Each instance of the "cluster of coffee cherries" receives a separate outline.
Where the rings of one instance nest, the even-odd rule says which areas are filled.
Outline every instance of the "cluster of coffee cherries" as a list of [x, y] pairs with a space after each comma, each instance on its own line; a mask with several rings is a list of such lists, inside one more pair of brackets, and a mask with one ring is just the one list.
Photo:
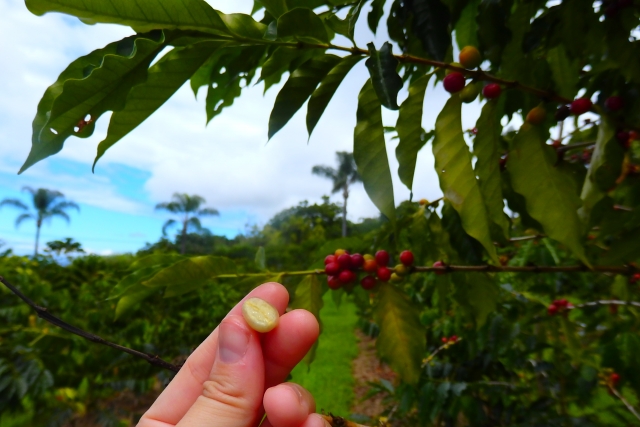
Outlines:
[[636, 273], [631, 276], [630, 276], [628, 280], [630, 284], [632, 284], [636, 283], [640, 281], [640, 273]]
[[368, 254], [362, 255], [358, 253], [351, 254], [347, 251], [343, 249], [337, 249], [334, 254], [327, 255], [324, 261], [325, 265], [325, 271], [329, 288], [334, 290], [353, 283], [358, 279], [358, 272], [363, 270], [367, 274], [360, 280], [360, 284], [365, 290], [369, 290], [373, 289], [378, 281], [383, 282], [393, 281], [394, 282], [400, 282], [405, 275], [410, 273], [412, 265], [414, 261], [414, 256], [412, 252], [408, 250], [403, 251], [399, 256], [400, 264], [396, 265], [393, 269], [388, 267], [390, 260], [390, 256], [388, 252], [384, 250], [380, 250], [374, 255]]
[[455, 335], [453, 335], [449, 337], [443, 337], [441, 338], [441, 342], [444, 344], [450, 343], [454, 343], [458, 341], [458, 337]]
[[610, 368], [605, 368], [598, 374], [599, 380], [599, 384], [603, 386], [607, 386], [611, 388], [616, 388], [618, 384], [621, 380], [621, 375], [617, 373]]
[[557, 300], [554, 300], [547, 310], [549, 315], [552, 316], [561, 313], [565, 315], [573, 306], [572, 304], [565, 299], [561, 299]]

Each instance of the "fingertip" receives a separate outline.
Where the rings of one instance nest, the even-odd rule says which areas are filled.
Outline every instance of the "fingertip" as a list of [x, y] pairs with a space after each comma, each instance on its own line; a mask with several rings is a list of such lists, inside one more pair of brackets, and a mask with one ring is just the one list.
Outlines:
[[300, 427], [332, 427], [330, 423], [321, 415], [316, 413], [311, 413]]
[[263, 403], [267, 417], [272, 426], [277, 427], [298, 427], [305, 423], [310, 413], [315, 412], [315, 401], [309, 392], [302, 387], [294, 383], [283, 383], [266, 390], [263, 399]]

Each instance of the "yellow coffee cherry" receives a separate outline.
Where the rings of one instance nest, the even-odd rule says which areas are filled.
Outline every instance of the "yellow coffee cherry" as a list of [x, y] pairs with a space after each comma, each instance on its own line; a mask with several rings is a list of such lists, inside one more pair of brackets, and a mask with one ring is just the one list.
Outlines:
[[250, 327], [256, 331], [262, 333], [269, 332], [277, 326], [279, 322], [279, 313], [274, 307], [267, 302], [259, 298], [249, 298], [243, 303], [242, 310], [243, 317]]

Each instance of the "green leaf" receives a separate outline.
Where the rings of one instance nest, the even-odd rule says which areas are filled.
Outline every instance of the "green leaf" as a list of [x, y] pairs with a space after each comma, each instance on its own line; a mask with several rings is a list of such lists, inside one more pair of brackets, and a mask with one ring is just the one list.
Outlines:
[[265, 8], [273, 17], [277, 19], [286, 12], [287, 12], [288, 8], [286, 0], [257, 0], [258, 3], [262, 4]]
[[161, 287], [150, 287], [140, 283], [138, 283], [132, 286], [129, 286], [119, 299], [115, 311], [115, 316], [114, 320], [119, 320], [133, 312], [137, 309], [142, 301], [161, 291]]
[[134, 2], [127, 0], [25, 0], [27, 8], [36, 15], [42, 15], [48, 12], [60, 12], [79, 17], [84, 23], [111, 23], [129, 26], [134, 28], [138, 31], [150, 31], [156, 29], [172, 29], [193, 30], [217, 34], [229, 32], [219, 12], [213, 9], [203, 0], [184, 0], [168, 2], [164, 0], [138, 0]]
[[477, 134], [474, 140], [473, 150], [477, 159], [475, 170], [479, 183], [481, 192], [490, 218], [501, 229], [503, 238], [508, 238], [509, 234], [510, 224], [504, 212], [504, 204], [502, 190], [501, 173], [499, 161], [501, 154], [500, 144], [502, 128], [496, 102], [487, 102], [484, 106], [481, 114], [476, 124]]
[[577, 211], [581, 204], [572, 180], [554, 166], [558, 156], [553, 148], [544, 144], [544, 138], [540, 130], [536, 127], [525, 124], [513, 139], [507, 167], [514, 191], [525, 197], [527, 210], [531, 217], [541, 224], [545, 233], [551, 238], [565, 245], [579, 258], [588, 265], [581, 239], [582, 228]]
[[287, 12], [278, 18], [277, 25], [277, 34], [279, 39], [288, 40], [292, 39], [304, 42], [315, 43], [329, 43], [329, 38], [322, 19], [315, 14], [312, 10], [305, 8], [296, 8]]
[[450, 23], [450, 17], [449, 8], [439, 0], [415, 0], [410, 3], [414, 16], [413, 28], [425, 51], [433, 58], [440, 61], [445, 60], [446, 55], [451, 46]]
[[387, 108], [396, 111], [399, 107], [397, 103], [397, 96], [399, 91], [402, 87], [402, 79], [397, 72], [398, 60], [393, 56], [391, 43], [385, 42], [378, 52], [372, 42], [367, 45], [371, 56], [365, 62], [370, 74], [374, 89], [381, 103]]
[[295, 65], [306, 62], [312, 55], [319, 53], [312, 49], [300, 49], [293, 47], [279, 46], [264, 63], [261, 68], [260, 81], [265, 81], [265, 93], [270, 87], [279, 82], [283, 74], [288, 71], [293, 71], [292, 68]]
[[[72, 135], [85, 138], [91, 136], [95, 127], [95, 122], [104, 112], [122, 108], [126, 98], [132, 87], [145, 81], [149, 64], [165, 46], [164, 37], [159, 31], [155, 33], [132, 36], [110, 44], [76, 60], [59, 76], [57, 81], [47, 89], [38, 107], [38, 111], [33, 123], [32, 146], [30, 153], [19, 173], [41, 160], [60, 151], [66, 139]], [[74, 129], [87, 115], [91, 115], [91, 123], [82, 129]]]
[[[293, 301], [291, 305], [293, 309], [303, 309], [308, 311], [314, 315], [321, 326], [320, 319], [320, 311], [324, 304], [322, 296], [323, 294], [323, 289], [317, 275], [308, 275], [298, 284]], [[314, 360], [318, 343], [317, 339], [313, 346], [302, 361], [308, 365]]]
[[381, 331], [376, 342], [376, 347], [381, 358], [387, 360], [390, 365], [400, 376], [403, 381], [410, 384], [416, 384], [420, 378], [421, 362], [426, 350], [425, 333], [419, 319], [420, 311], [415, 305], [411, 303], [401, 291], [389, 284], [384, 284], [378, 291], [373, 311], [373, 316]]
[[635, 261], [640, 257], [640, 228], [637, 228], [628, 232], [624, 233], [623, 237], [613, 242], [608, 251], [603, 254], [600, 260], [600, 263], [605, 264], [612, 264], [627, 263]]
[[258, 269], [261, 270], [265, 270], [266, 268], [266, 261], [265, 250], [263, 246], [260, 246], [257, 251], [255, 257], [255, 263]]
[[113, 113], [109, 126], [107, 136], [99, 145], [97, 154], [93, 167], [106, 151], [145, 120], [171, 97], [203, 64], [222, 44], [218, 42], [212, 42], [206, 41], [184, 48], [176, 48], [164, 56], [155, 64], [149, 70], [147, 81], [134, 87], [129, 93], [124, 108]]
[[456, 273], [451, 275], [452, 281], [455, 289], [454, 298], [474, 319], [477, 328], [480, 328], [486, 321], [488, 315], [496, 310], [499, 293], [499, 288], [493, 279], [487, 275], [482, 273]]
[[381, 105], [370, 78], [362, 88], [358, 98], [357, 123], [354, 132], [354, 158], [367, 193], [374, 204], [395, 226], [396, 217], [395, 212], [395, 206], [391, 174], [387, 156], [381, 112]]
[[329, 72], [322, 80], [320, 84], [309, 99], [307, 110], [306, 123], [309, 136], [310, 136], [333, 96], [345, 77], [350, 71], [363, 57], [359, 56], [348, 56], [340, 60]]
[[581, 193], [581, 198], [583, 202], [583, 206], [579, 209], [579, 215], [585, 223], [589, 223], [589, 221], [592, 209], [606, 196], [607, 191], [615, 185], [616, 180], [621, 172], [621, 166], [624, 156], [624, 152], [618, 141], [614, 139], [615, 130], [603, 116], [600, 124], [594, 150], [592, 154], [590, 166], [587, 171], [587, 175], [584, 181]]
[[398, 174], [401, 181], [406, 185], [409, 190], [412, 190], [413, 181], [418, 153], [427, 142], [422, 125], [424, 99], [427, 86], [431, 77], [431, 73], [423, 76], [412, 82], [409, 88], [409, 94], [406, 100], [401, 104], [396, 127], [399, 139], [399, 143], [396, 149], [396, 157], [399, 163]]
[[350, 9], [345, 19], [348, 24], [348, 32], [346, 36], [355, 44], [354, 38], [355, 30], [356, 25], [363, 7], [367, 0], [359, 0], [354, 7]]
[[461, 218], [463, 226], [466, 232], [481, 243], [491, 258], [497, 263], [497, 254], [490, 235], [490, 221], [480, 187], [476, 179], [471, 163], [471, 158], [468, 147], [463, 137], [461, 119], [461, 102], [459, 96], [455, 95], [449, 99], [437, 118], [435, 128], [435, 138], [433, 144], [433, 151], [435, 159], [435, 167], [444, 196], [458, 212]]
[[569, 99], [573, 99], [577, 93], [580, 68], [578, 61], [571, 61], [567, 55], [563, 45], [559, 44], [547, 52], [547, 60], [551, 69], [554, 81], [558, 90], [558, 94]]
[[473, 0], [468, 2], [462, 11], [460, 17], [455, 26], [456, 41], [460, 50], [466, 46], [478, 46], [479, 44], [477, 33], [477, 25], [476, 20], [478, 12], [478, 8], [479, 0]]
[[328, 54], [319, 57], [310, 59], [293, 72], [283, 87], [277, 95], [273, 109], [270, 116], [268, 136], [270, 140], [279, 130], [283, 128], [286, 124], [302, 106], [307, 99], [311, 96], [320, 82], [341, 59], [340, 57]]
[[450, 243], [458, 255], [460, 260], [463, 264], [474, 265], [478, 265], [483, 263], [483, 255], [484, 253], [482, 245], [476, 240], [467, 234], [464, 230], [460, 216], [456, 210], [454, 209], [449, 201], [445, 200], [441, 211], [442, 217], [441, 221], [443, 229], [447, 231]]
[[384, 13], [383, 7], [384, 9], [385, 0], [373, 0], [371, 4], [371, 9], [367, 17], [368, 26], [374, 34], [376, 34], [380, 19], [381, 19]]
[[158, 271], [175, 263], [185, 258], [184, 256], [173, 254], [154, 254], [142, 258], [133, 263], [129, 268], [132, 273], [124, 277], [111, 291], [107, 300], [115, 299], [120, 297], [131, 287], [149, 279], [155, 275]]
[[236, 273], [236, 267], [234, 262], [229, 258], [214, 256], [199, 256], [180, 261], [160, 271], [152, 278], [143, 284], [148, 287], [166, 287], [165, 297], [174, 297], [194, 290], [203, 286], [211, 280], [221, 275]]

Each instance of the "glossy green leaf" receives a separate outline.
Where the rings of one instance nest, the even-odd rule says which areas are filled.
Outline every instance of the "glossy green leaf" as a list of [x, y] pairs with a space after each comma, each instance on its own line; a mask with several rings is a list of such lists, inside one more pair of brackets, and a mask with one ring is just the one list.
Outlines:
[[371, 4], [371, 9], [367, 17], [368, 26], [374, 34], [376, 33], [378, 28], [379, 22], [382, 17], [384, 13], [384, 8], [385, 0], [373, 0]]
[[545, 234], [568, 247], [574, 254], [584, 262], [588, 263], [581, 240], [582, 228], [577, 211], [581, 204], [572, 180], [555, 167], [557, 156], [552, 147], [545, 145], [543, 136], [540, 130], [536, 127], [525, 124], [514, 138], [507, 165], [513, 189], [525, 198], [527, 211], [531, 216], [542, 225]]
[[380, 332], [376, 342], [376, 347], [381, 358], [387, 361], [390, 365], [400, 376], [403, 381], [412, 384], [417, 383], [420, 377], [421, 361], [426, 351], [425, 332], [419, 320], [420, 310], [407, 299], [403, 292], [391, 285], [386, 284], [381, 286], [376, 296], [376, 300], [373, 310], [374, 319], [380, 328]]
[[315, 14], [312, 10], [305, 8], [296, 8], [287, 12], [278, 18], [277, 29], [278, 38], [285, 40], [292, 39], [312, 43], [329, 43], [329, 38], [322, 19]]
[[215, 256], [199, 256], [180, 261], [160, 271], [152, 278], [143, 284], [148, 287], [166, 287], [165, 297], [174, 297], [194, 290], [203, 286], [211, 280], [221, 275], [236, 273], [236, 267], [234, 262], [228, 258]]
[[394, 224], [396, 220], [394, 195], [390, 169], [386, 149], [381, 112], [381, 105], [370, 78], [362, 88], [358, 98], [357, 123], [354, 132], [354, 158], [367, 193], [372, 201], [385, 216]]
[[[165, 45], [163, 33], [157, 32], [152, 34], [143, 34], [129, 37], [108, 45], [74, 61], [59, 77], [57, 81], [47, 89], [38, 107], [38, 111], [33, 123], [32, 147], [28, 157], [21, 168], [20, 173], [39, 161], [60, 151], [67, 138], [72, 135], [85, 138], [91, 136], [95, 127], [95, 122], [104, 112], [122, 108], [127, 95], [133, 86], [142, 82], [147, 78], [147, 71], [150, 63]], [[91, 116], [91, 123], [81, 129], [76, 127], [87, 115]]]
[[[293, 309], [303, 309], [308, 311], [314, 315], [320, 324], [320, 311], [322, 308], [324, 303], [322, 298], [323, 292], [322, 284], [316, 275], [308, 275], [298, 284], [293, 301], [291, 305]], [[308, 365], [314, 360], [318, 343], [317, 339], [313, 346], [302, 361]]]
[[169, 99], [222, 44], [219, 42], [202, 42], [186, 48], [176, 48], [164, 56], [155, 64], [149, 70], [147, 81], [134, 87], [129, 94], [124, 108], [113, 113], [109, 126], [106, 138], [99, 144], [94, 166], [107, 150], [134, 129], [145, 120]]
[[602, 256], [600, 260], [601, 264], [613, 265], [624, 264], [636, 261], [640, 256], [640, 228], [635, 229], [626, 233], [619, 239], [613, 242], [607, 251]]
[[260, 81], [264, 81], [265, 86], [264, 93], [272, 86], [280, 82], [282, 76], [286, 71], [290, 72], [300, 64], [305, 62], [318, 52], [312, 49], [300, 49], [293, 47], [280, 46], [271, 54], [261, 67]]
[[340, 60], [322, 80], [320, 84], [309, 99], [306, 119], [307, 129], [310, 136], [333, 96], [345, 77], [351, 70], [362, 58], [361, 56], [349, 56]]
[[182, 0], [178, 1], [150, 0], [138, 0], [134, 2], [127, 0], [25, 0], [27, 8], [36, 15], [42, 15], [48, 12], [61, 12], [81, 18], [85, 23], [111, 23], [130, 26], [139, 31], [148, 31], [156, 29], [172, 29], [193, 30], [214, 33], [227, 33], [228, 29], [221, 17], [219, 12], [213, 9], [203, 0]]
[[455, 288], [454, 298], [473, 318], [476, 324], [479, 329], [486, 321], [488, 315], [496, 310], [497, 303], [499, 296], [499, 289], [494, 279], [483, 273], [458, 273], [450, 275]]
[[581, 197], [583, 204], [579, 211], [580, 216], [585, 223], [589, 223], [590, 215], [592, 210], [600, 200], [604, 198], [608, 190], [615, 186], [615, 182], [621, 171], [621, 167], [624, 156], [624, 152], [618, 141], [614, 138], [615, 130], [604, 117], [599, 127], [595, 146], [583, 185], [581, 193]]
[[270, 116], [268, 136], [270, 140], [293, 116], [302, 106], [307, 99], [312, 95], [318, 85], [329, 72], [342, 58], [329, 54], [310, 59], [293, 72], [283, 87], [277, 95], [273, 109]]
[[138, 283], [128, 287], [124, 293], [121, 296], [117, 303], [115, 311], [115, 320], [121, 319], [130, 314], [140, 307], [140, 303], [155, 294], [163, 290], [159, 287], [150, 287], [140, 283]]
[[463, 137], [461, 119], [461, 101], [457, 95], [453, 95], [447, 102], [437, 118], [435, 128], [435, 138], [433, 144], [433, 151], [435, 159], [435, 167], [444, 196], [459, 213], [465, 232], [480, 242], [493, 260], [497, 262], [497, 254], [490, 235], [490, 221], [481, 190], [472, 167], [469, 149]]
[[264, 7], [271, 15], [277, 19], [283, 14], [288, 11], [288, 8], [286, 0], [258, 0], [256, 1], [264, 6]]
[[347, 22], [348, 28], [348, 32], [346, 36], [355, 44], [354, 37], [356, 25], [363, 7], [367, 0], [359, 0], [349, 11], [345, 19]]
[[468, 2], [462, 11], [460, 17], [455, 26], [455, 31], [457, 46], [461, 49], [466, 46], [478, 46], [479, 44], [477, 33], [477, 28], [478, 26], [476, 20], [478, 12], [478, 8], [479, 0], [473, 0]]
[[391, 43], [385, 42], [378, 52], [372, 42], [367, 45], [370, 53], [369, 57], [365, 63], [368, 69], [376, 93], [383, 106], [392, 110], [397, 110], [399, 107], [397, 103], [398, 92], [403, 87], [402, 79], [397, 72], [398, 60], [393, 56]]
[[473, 145], [474, 154], [477, 158], [475, 170], [479, 183], [481, 192], [490, 218], [502, 231], [502, 237], [508, 238], [510, 225], [504, 211], [504, 204], [502, 190], [501, 173], [499, 160], [502, 153], [500, 145], [502, 129], [498, 112], [498, 106], [496, 102], [487, 102], [483, 107], [482, 112], [476, 124], [477, 132]]
[[133, 263], [129, 268], [132, 273], [124, 277], [111, 291], [107, 300], [115, 299], [121, 297], [130, 287], [143, 282], [151, 278], [160, 270], [184, 259], [184, 256], [173, 254], [154, 254], [142, 258]]
[[399, 143], [396, 149], [396, 157], [399, 163], [398, 174], [401, 181], [406, 185], [409, 190], [412, 190], [413, 181], [418, 153], [427, 142], [422, 125], [424, 99], [427, 86], [431, 77], [431, 74], [420, 77], [409, 85], [409, 94], [407, 98], [400, 107], [399, 115], [396, 124], [396, 128], [399, 139]]
[[444, 60], [448, 51], [451, 47], [450, 18], [449, 8], [439, 0], [415, 0], [410, 3], [414, 18], [413, 26], [414, 31], [421, 42], [424, 49], [429, 55], [432, 58], [440, 61]]
[[467, 234], [463, 227], [461, 219], [459, 214], [453, 207], [449, 201], [445, 200], [441, 212], [442, 217], [441, 222], [443, 228], [448, 234], [450, 243], [457, 253], [462, 264], [473, 265], [478, 265], [483, 263], [483, 257], [484, 251], [482, 245], [476, 240]]
[[430, 239], [438, 253], [438, 257], [428, 260], [432, 263], [436, 261], [441, 260], [448, 264], [453, 263], [459, 263], [461, 259], [459, 255], [452, 245], [450, 236], [448, 232], [444, 227], [441, 219], [435, 211], [427, 212], [427, 221], [430, 232]]
[[567, 55], [563, 45], [559, 45], [547, 51], [547, 60], [551, 69], [554, 81], [558, 90], [558, 94], [568, 99], [572, 99], [577, 95], [580, 66], [576, 61], [571, 61]]

